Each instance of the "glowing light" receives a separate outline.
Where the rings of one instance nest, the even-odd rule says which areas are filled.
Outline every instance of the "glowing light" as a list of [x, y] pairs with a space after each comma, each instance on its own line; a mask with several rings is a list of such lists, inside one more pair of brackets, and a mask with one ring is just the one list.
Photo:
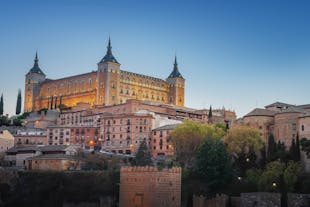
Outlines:
[[89, 143], [89, 145], [94, 145], [94, 141], [92, 140], [90, 140]]

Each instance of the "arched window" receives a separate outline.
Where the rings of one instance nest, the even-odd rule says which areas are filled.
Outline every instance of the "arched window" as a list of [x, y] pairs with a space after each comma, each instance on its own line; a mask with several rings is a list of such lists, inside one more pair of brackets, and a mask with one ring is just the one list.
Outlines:
[[303, 130], [304, 132], [304, 128], [305, 128], [303, 124], [301, 127], [302, 132]]

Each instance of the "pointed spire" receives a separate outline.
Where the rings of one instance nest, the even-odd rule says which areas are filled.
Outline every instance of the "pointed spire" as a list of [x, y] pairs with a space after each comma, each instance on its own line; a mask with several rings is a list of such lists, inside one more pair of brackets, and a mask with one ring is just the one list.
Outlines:
[[40, 68], [38, 62], [39, 62], [38, 57], [37, 50], [36, 52], [34, 62], [34, 64], [32, 68], [30, 69], [29, 73], [36, 73], [40, 74], [45, 75]]
[[110, 37], [109, 35], [108, 47], [108, 51], [111, 51], [112, 47], [111, 46], [111, 42]]
[[174, 66], [174, 70], [178, 70], [177, 57], [175, 56]]
[[173, 70], [169, 76], [168, 78], [177, 78], [175, 77], [183, 78], [178, 69], [178, 66], [176, 54], [175, 56], [174, 65]]
[[39, 67], [38, 64], [38, 59], [37, 50], [36, 53], [34, 63], [34, 67]]
[[107, 62], [111, 62], [118, 63], [118, 62], [113, 55], [112, 52], [111, 40], [109, 36], [109, 39], [107, 49], [106, 55], [104, 56], [100, 62], [100, 63]]

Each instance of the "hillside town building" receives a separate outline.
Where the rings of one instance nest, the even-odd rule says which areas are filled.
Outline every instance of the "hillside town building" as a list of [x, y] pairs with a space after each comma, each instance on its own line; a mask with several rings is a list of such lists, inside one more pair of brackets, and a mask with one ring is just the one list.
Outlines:
[[0, 152], [4, 152], [8, 150], [9, 149], [14, 146], [14, 137], [10, 132], [9, 130], [0, 130]]
[[[297, 140], [296, 139], [298, 135], [300, 141], [302, 138], [310, 139], [310, 104], [304, 105], [295, 105], [278, 102], [265, 106], [265, 109], [256, 108], [244, 116], [239, 122], [253, 127], [259, 129], [261, 135], [266, 144], [271, 133], [277, 143], [279, 141], [284, 144], [288, 150], [291, 145], [293, 139]], [[301, 158], [305, 166], [305, 170], [310, 173], [310, 160], [303, 152]]]

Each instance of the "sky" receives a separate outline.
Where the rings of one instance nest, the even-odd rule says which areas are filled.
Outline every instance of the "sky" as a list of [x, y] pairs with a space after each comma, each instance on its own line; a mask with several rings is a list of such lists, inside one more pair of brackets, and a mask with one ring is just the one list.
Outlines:
[[49, 79], [54, 79], [89, 72], [97, 69], [97, 63], [105, 55], [108, 37], [111, 37], [113, 54], [121, 65], [121, 69], [165, 79], [172, 70], [175, 53], [177, 55], [180, 72], [186, 80], [185, 95], [185, 106], [195, 108], [224, 108], [234, 110], [239, 118], [258, 106], [261, 108], [276, 101], [298, 104], [310, 103], [309, 83], [310, 71], [310, 1], [297, 0], [204, 0], [200, 1], [164, 0], [116, 0], [112, 1], [96, 0], [0, 0], [0, 91], [4, 97], [4, 112], [13, 115], [15, 111], [18, 89], [24, 90], [25, 75], [33, 65], [34, 53], [38, 51], [39, 65]]

